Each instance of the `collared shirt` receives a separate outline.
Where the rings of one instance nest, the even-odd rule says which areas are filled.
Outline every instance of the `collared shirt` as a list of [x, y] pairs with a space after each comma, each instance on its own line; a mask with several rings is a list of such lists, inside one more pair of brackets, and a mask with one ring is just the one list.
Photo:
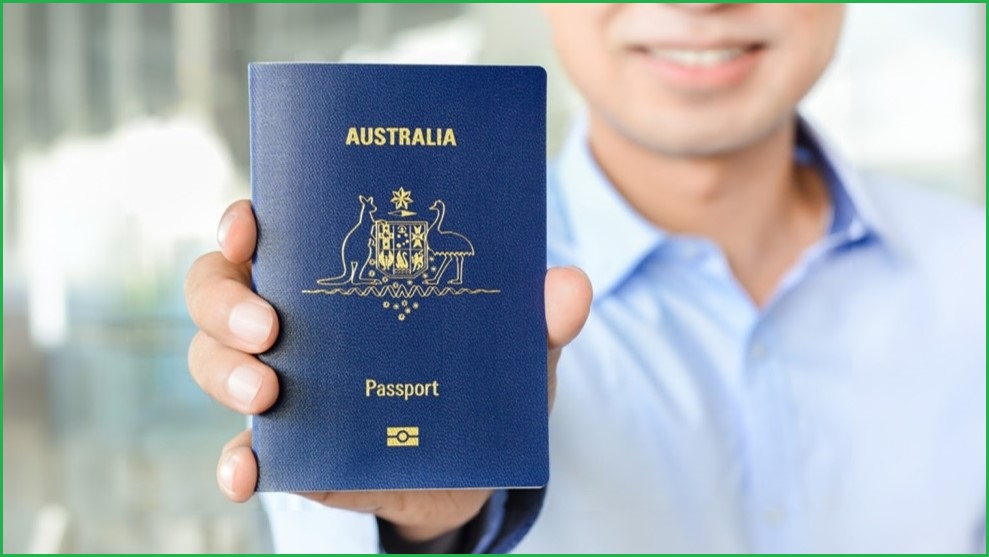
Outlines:
[[[917, 189], [868, 179], [853, 172], [802, 123], [795, 155], [800, 163], [816, 164], [826, 178], [833, 205], [829, 228], [789, 271], [768, 303], [757, 308], [735, 279], [720, 249], [705, 238], [669, 234], [651, 225], [626, 204], [593, 160], [582, 127], [574, 132], [551, 173], [548, 192], [548, 264], [577, 265], [589, 274], [595, 293], [591, 314], [580, 336], [564, 352], [558, 370], [558, 388], [550, 425], [551, 473], [544, 500], [519, 492], [500, 492], [479, 519], [477, 550], [517, 550], [533, 552], [692, 552], [985, 551], [986, 436], [985, 211]], [[285, 514], [286, 503], [271, 498], [268, 505], [276, 549], [292, 551], [379, 550], [375, 519], [292, 501], [305, 512]]]

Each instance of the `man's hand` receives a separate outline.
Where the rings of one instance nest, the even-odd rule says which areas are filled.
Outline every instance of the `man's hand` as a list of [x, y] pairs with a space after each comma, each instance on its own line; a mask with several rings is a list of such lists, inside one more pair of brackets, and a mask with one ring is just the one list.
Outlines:
[[[252, 257], [258, 232], [249, 201], [241, 200], [230, 206], [221, 220], [218, 232], [220, 251], [204, 255], [193, 264], [186, 279], [185, 292], [189, 311], [199, 330], [191, 342], [188, 356], [190, 372], [200, 387], [222, 404], [243, 414], [256, 414], [269, 408], [277, 399], [279, 386], [275, 372], [253, 356], [268, 349], [278, 336], [278, 322], [274, 309], [249, 289]], [[429, 540], [464, 525], [478, 513], [490, 495], [490, 490], [451, 490], [445, 491], [330, 492], [303, 494], [309, 498], [334, 507], [372, 513], [394, 524], [402, 536], [412, 542]], [[577, 335], [588, 315], [592, 289], [586, 275], [576, 268], [554, 268], [547, 272], [545, 286], [548, 351], [549, 404], [553, 399], [556, 381], [556, 367], [562, 348]], [[257, 479], [257, 464], [251, 449], [251, 431], [246, 429], [223, 447], [217, 470], [218, 484], [227, 497], [236, 502], [246, 501], [253, 495]]]

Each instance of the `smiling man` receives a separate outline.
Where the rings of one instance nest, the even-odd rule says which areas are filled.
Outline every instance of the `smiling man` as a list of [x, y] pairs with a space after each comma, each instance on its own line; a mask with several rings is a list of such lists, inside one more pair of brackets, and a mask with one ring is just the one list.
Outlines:
[[[841, 5], [554, 5], [546, 8], [560, 57], [587, 102], [587, 117], [576, 128], [549, 176], [549, 264], [581, 267], [551, 269], [546, 280], [552, 410], [550, 484], [541, 491], [362, 493], [271, 496], [266, 502], [277, 550], [293, 551], [427, 550], [572, 552], [873, 551], [985, 551], [985, 211], [905, 186], [865, 179], [849, 169], [796, 113], [797, 103], [819, 77], [832, 56], [844, 13]], [[275, 312], [247, 288], [256, 231], [247, 202], [231, 206], [220, 225], [221, 252], [202, 257], [190, 272], [187, 291], [191, 314], [202, 329], [189, 351], [192, 374], [213, 397], [245, 414], [264, 410], [277, 398], [277, 377], [251, 355], [268, 348], [278, 335]], [[219, 485], [231, 499], [251, 497], [257, 470], [246, 432], [224, 447], [218, 470]], [[583, 332], [558, 356], [584, 323], [590, 296], [588, 277], [595, 294]]]

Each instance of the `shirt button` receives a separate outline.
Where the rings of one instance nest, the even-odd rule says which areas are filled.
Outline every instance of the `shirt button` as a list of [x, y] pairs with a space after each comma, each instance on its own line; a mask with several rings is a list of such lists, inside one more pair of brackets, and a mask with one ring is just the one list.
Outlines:
[[785, 518], [785, 512], [779, 507], [773, 507], [766, 510], [763, 514], [765, 521], [769, 524], [773, 526], [781, 524]]
[[764, 359], [767, 351], [763, 342], [756, 341], [751, 344], [749, 352], [751, 359], [755, 361], [760, 361]]
[[688, 261], [697, 260], [699, 257], [701, 252], [700, 248], [695, 244], [689, 243], [685, 243], [680, 245], [680, 254], [683, 259]]

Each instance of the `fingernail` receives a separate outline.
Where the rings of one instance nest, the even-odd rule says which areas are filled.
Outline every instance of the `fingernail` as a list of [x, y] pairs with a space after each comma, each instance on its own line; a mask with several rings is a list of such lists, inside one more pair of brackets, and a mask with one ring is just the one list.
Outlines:
[[254, 302], [246, 301], [236, 305], [230, 313], [229, 322], [230, 329], [237, 337], [250, 344], [258, 345], [266, 340], [271, 330], [273, 323], [271, 312], [267, 307]]
[[220, 487], [230, 495], [234, 495], [233, 484], [234, 475], [238, 462], [238, 458], [233, 455], [226, 457], [219, 467], [217, 479]]
[[233, 211], [230, 211], [221, 218], [217, 232], [217, 240], [221, 248], [223, 247], [225, 240], [232, 225], [237, 217], [237, 213]]
[[226, 387], [229, 395], [242, 405], [249, 405], [255, 398], [259, 390], [263, 380], [260, 372], [252, 367], [246, 365], [242, 365], [233, 369], [227, 378]]

